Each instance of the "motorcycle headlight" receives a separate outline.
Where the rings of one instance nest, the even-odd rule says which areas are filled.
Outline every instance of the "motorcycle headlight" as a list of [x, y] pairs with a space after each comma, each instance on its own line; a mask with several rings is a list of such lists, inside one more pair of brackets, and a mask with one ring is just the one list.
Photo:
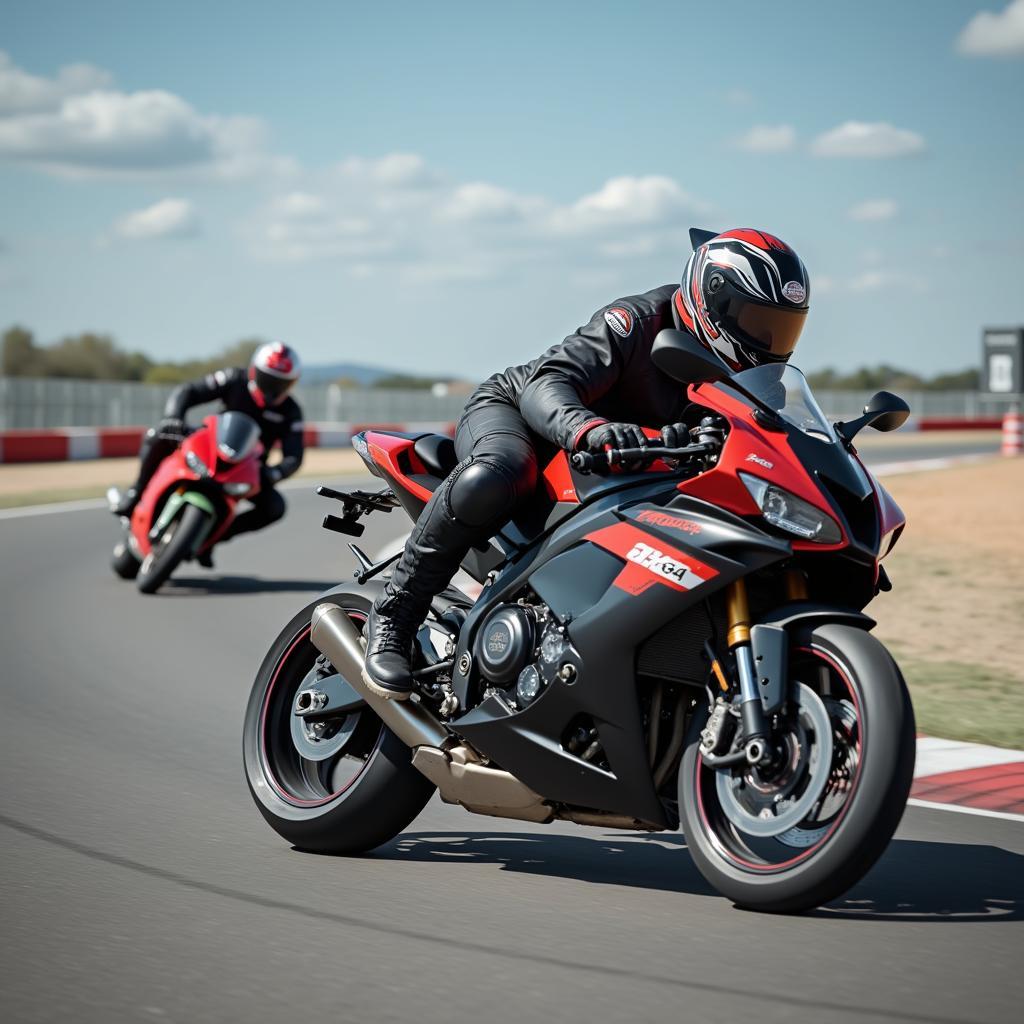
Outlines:
[[226, 494], [233, 496], [241, 496], [247, 494], [252, 488], [252, 484], [245, 482], [229, 482], [223, 484], [223, 489]]
[[834, 544], [842, 541], [842, 532], [837, 522], [826, 513], [788, 491], [757, 477], [741, 472], [739, 476], [759, 508], [765, 520], [773, 526], [807, 540], [822, 544]]
[[188, 451], [185, 456], [185, 460], [188, 467], [190, 469], [200, 477], [210, 477], [210, 472], [209, 468], [203, 460], [193, 451]]

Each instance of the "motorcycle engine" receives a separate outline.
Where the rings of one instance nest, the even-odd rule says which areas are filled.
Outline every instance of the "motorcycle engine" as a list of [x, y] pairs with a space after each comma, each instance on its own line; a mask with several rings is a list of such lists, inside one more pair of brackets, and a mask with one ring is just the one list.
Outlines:
[[535, 614], [532, 609], [519, 605], [507, 605], [496, 609], [486, 620], [477, 638], [477, 657], [481, 673], [488, 681], [500, 685], [507, 684], [518, 676], [533, 653], [535, 642]]
[[[485, 621], [476, 640], [476, 659], [483, 677], [502, 690], [507, 703], [522, 709], [536, 699], [553, 680], [568, 660], [578, 663], [578, 657], [565, 636], [564, 628], [556, 622], [546, 605], [520, 603], [498, 607]], [[573, 677], [577, 666], [573, 663]]]

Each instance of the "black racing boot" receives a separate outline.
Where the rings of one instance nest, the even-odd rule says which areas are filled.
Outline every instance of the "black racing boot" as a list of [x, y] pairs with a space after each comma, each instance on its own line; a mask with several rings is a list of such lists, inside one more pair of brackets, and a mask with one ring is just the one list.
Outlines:
[[113, 513], [118, 516], [125, 517], [130, 517], [138, 503], [140, 497], [140, 493], [134, 486], [123, 491], [119, 500], [112, 508]]
[[200, 552], [197, 556], [197, 563], [202, 567], [211, 570], [215, 568], [213, 557], [213, 548], [208, 548], [205, 550]]
[[413, 690], [412, 661], [415, 636], [425, 616], [421, 604], [404, 591], [392, 596], [385, 589], [385, 595], [372, 606], [367, 624], [367, 647], [363, 675], [364, 683], [378, 696], [391, 699], [407, 699]]
[[488, 528], [470, 527], [455, 519], [447, 507], [447, 492], [451, 485], [451, 476], [433, 495], [417, 521], [384, 592], [373, 605], [367, 624], [367, 649], [363, 678], [372, 691], [380, 696], [396, 699], [405, 699], [413, 691], [412, 666], [413, 646], [416, 634], [428, 614], [432, 600], [448, 585], [471, 546], [489, 536]]

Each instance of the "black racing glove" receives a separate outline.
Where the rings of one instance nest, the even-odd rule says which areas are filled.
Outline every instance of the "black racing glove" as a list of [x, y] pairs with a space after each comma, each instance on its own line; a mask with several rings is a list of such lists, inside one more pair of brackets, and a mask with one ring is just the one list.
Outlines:
[[[588, 431], [584, 439], [584, 447], [591, 452], [599, 454], [610, 448], [617, 449], [633, 449], [647, 447], [647, 439], [639, 425], [623, 423], [606, 423], [597, 426]], [[627, 471], [639, 469], [643, 465], [643, 461], [629, 460], [622, 464]]]
[[689, 429], [685, 423], [676, 423], [664, 425], [661, 429], [661, 437], [663, 446], [669, 448], [678, 448], [688, 445], [690, 441]]
[[185, 424], [182, 419], [175, 417], [166, 417], [160, 421], [158, 428], [158, 434], [162, 439], [171, 440], [179, 443], [186, 437], [187, 433]]

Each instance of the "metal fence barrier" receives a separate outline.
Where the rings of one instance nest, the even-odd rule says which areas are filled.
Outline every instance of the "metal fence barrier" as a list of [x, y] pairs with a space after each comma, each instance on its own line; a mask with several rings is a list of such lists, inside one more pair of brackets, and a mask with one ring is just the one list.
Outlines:
[[[133, 383], [0, 377], [0, 430], [21, 428], [40, 429], [61, 427], [134, 426], [157, 423], [172, 387]], [[457, 421], [467, 397], [464, 393], [436, 396], [427, 390], [401, 389], [343, 389], [334, 384], [298, 388], [296, 394], [308, 422], [374, 424]], [[963, 391], [934, 392], [903, 392], [915, 417], [984, 418], [1001, 416], [1019, 401], [1019, 396], [1002, 396]], [[859, 413], [871, 392], [821, 390], [815, 394], [826, 413], [835, 418], [850, 417]], [[201, 407], [190, 414], [190, 419], [199, 419], [205, 412]]]

